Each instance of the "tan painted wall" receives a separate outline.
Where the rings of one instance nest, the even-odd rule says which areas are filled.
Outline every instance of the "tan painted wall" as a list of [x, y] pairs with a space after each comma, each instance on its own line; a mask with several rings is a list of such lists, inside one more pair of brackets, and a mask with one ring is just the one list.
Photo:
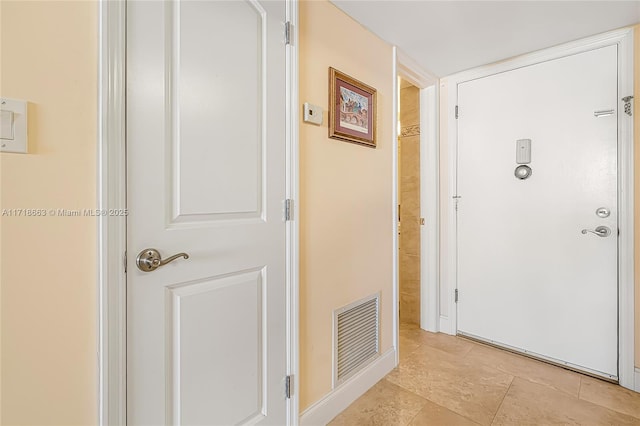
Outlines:
[[633, 108], [634, 114], [634, 134], [635, 138], [634, 142], [635, 168], [635, 218], [634, 222], [635, 238], [635, 342], [635, 366], [640, 369], [640, 23], [634, 27], [635, 40], [634, 41], [634, 104]]
[[[95, 424], [97, 420], [96, 301], [96, 221], [87, 217], [0, 217], [1, 293], [2, 425]], [[0, 208], [65, 209], [95, 208], [96, 193], [97, 7], [96, 2], [33, 2], [1, 1], [1, 18], [0, 95], [29, 101], [29, 154], [0, 154]]]
[[[381, 292], [381, 352], [392, 347], [392, 277], [392, 226], [394, 218], [392, 200], [392, 117], [393, 99], [392, 48], [350, 18], [326, 0], [318, 1], [301, 1], [300, 6], [300, 102], [310, 102], [323, 107], [325, 114], [323, 126], [300, 123], [300, 223], [301, 227], [300, 256], [300, 408], [305, 409], [331, 391], [332, 369], [332, 310], [377, 292]], [[328, 138], [327, 119], [328, 95], [328, 70], [331, 66], [377, 89], [378, 146], [374, 149]]]

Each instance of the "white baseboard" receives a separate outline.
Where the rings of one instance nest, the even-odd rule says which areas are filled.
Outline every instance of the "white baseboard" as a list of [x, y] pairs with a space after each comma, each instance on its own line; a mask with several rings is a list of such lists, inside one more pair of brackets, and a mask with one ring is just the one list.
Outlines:
[[637, 368], [636, 366], [635, 371], [634, 385], [634, 389], [636, 392], [640, 392], [640, 368]]
[[455, 332], [451, 330], [451, 322], [449, 317], [441, 316], [440, 317], [440, 327], [439, 331], [446, 334], [455, 335]]
[[377, 359], [345, 382], [334, 389], [320, 400], [315, 403], [304, 411], [301, 415], [299, 422], [300, 426], [324, 426], [390, 372], [395, 366], [395, 348], [390, 348]]

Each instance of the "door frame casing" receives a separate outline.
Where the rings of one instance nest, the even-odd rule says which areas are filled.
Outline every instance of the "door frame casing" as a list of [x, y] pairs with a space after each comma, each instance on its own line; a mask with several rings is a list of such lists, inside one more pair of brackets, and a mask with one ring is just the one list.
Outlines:
[[[125, 271], [126, 235], [126, 216], [99, 216], [97, 233], [98, 297], [97, 303], [98, 351], [98, 425], [126, 425], [126, 275]], [[122, 210], [126, 209], [126, 63], [126, 1], [99, 0], [99, 47], [98, 82], [99, 94], [98, 125], [97, 204], [101, 210], [108, 209]]]
[[[448, 141], [448, 190], [447, 199], [443, 203], [447, 213], [442, 219], [444, 228], [448, 231], [442, 237], [447, 260], [441, 264], [442, 271], [441, 292], [444, 296], [448, 314], [446, 318], [441, 318], [441, 331], [455, 335], [457, 331], [457, 307], [455, 301], [455, 289], [457, 289], [457, 238], [456, 223], [457, 171], [457, 120], [455, 116], [455, 109], [457, 105], [458, 85], [465, 82], [603, 47], [614, 45], [618, 45], [618, 90], [619, 98], [633, 94], [633, 28], [624, 28], [521, 56], [501, 62], [480, 67], [452, 75], [442, 80], [448, 91], [446, 102]], [[624, 114], [624, 103], [618, 98], [618, 200], [619, 214], [618, 263], [618, 373], [620, 385], [630, 389], [634, 388], [634, 209], [633, 117]]]
[[[105, 215], [98, 218], [97, 235], [97, 270], [98, 396], [98, 425], [125, 425], [127, 421], [126, 364], [127, 303], [126, 298], [126, 217]], [[101, 210], [126, 210], [126, 7], [126, 1], [100, 0], [99, 7], [98, 119], [97, 204]], [[291, 23], [291, 42], [286, 48], [286, 197], [293, 200], [293, 217], [286, 224], [286, 331], [287, 373], [293, 377], [291, 398], [287, 400], [287, 423], [296, 426], [299, 418], [298, 376], [299, 278], [298, 264], [299, 254], [299, 212], [297, 204], [299, 190], [298, 131], [298, 0], [286, 0], [286, 20]]]

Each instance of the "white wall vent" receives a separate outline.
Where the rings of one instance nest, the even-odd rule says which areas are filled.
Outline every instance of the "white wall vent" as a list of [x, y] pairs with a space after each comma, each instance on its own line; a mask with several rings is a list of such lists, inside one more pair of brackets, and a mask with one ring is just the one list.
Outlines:
[[379, 355], [379, 293], [338, 309], [334, 311], [334, 375], [333, 386], [335, 387], [362, 368]]

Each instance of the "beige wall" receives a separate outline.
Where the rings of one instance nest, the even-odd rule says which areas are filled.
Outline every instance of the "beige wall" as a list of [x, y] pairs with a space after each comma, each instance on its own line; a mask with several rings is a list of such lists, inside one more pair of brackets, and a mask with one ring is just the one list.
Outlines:
[[634, 104], [633, 108], [634, 116], [634, 133], [635, 139], [634, 143], [635, 167], [635, 218], [634, 222], [635, 238], [635, 315], [636, 319], [635, 324], [635, 366], [640, 368], [640, 23], [634, 27], [635, 36], [634, 47], [634, 59], [635, 63], [634, 80]]
[[[96, 222], [90, 217], [9, 217], [0, 217], [1, 293], [2, 425], [95, 424], [97, 420], [96, 301]], [[1, 60], [0, 95], [29, 101], [29, 154], [0, 153], [0, 208], [67, 209], [95, 208], [96, 180], [97, 6], [95, 2], [24, 2], [1, 1]]]
[[418, 87], [410, 86], [400, 90], [400, 119], [401, 131], [398, 139], [399, 149], [399, 196], [400, 212], [399, 235], [399, 312], [400, 322], [416, 324], [420, 324], [420, 281], [421, 273], [420, 256], [421, 252], [420, 239], [421, 235], [420, 212], [420, 95]]
[[[394, 219], [392, 199], [392, 119], [393, 97], [392, 48], [347, 16], [326, 0], [318, 1], [301, 1], [300, 6], [300, 101], [321, 105], [326, 112], [322, 126], [300, 123], [300, 223], [301, 227], [300, 256], [300, 408], [305, 409], [331, 391], [332, 367], [332, 310], [377, 292], [381, 292], [381, 352], [392, 347], [392, 257], [392, 224]], [[377, 89], [377, 145], [375, 149], [328, 138], [327, 119], [328, 97], [328, 70], [331, 66]]]

